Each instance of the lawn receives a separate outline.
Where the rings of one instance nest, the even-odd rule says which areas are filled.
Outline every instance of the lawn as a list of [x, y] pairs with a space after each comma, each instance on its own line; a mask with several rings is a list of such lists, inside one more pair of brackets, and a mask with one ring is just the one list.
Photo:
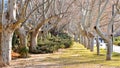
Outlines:
[[[49, 57], [42, 62], [44, 62], [48, 61], [49, 62], [53, 62], [61, 65], [65, 65], [67, 66], [64, 68], [68, 68], [66, 67], [70, 68], [74, 67], [74, 66], [81, 66], [81, 64], [84, 65], [99, 66], [107, 66], [109, 67], [108, 68], [114, 66], [120, 66], [120, 54], [118, 53], [113, 53], [113, 56], [111, 61], [106, 61], [105, 57], [106, 59], [106, 50], [104, 49], [100, 49], [100, 55], [97, 55], [96, 53], [96, 49], [95, 47], [94, 52], [89, 52], [91, 51], [85, 48], [84, 47], [84, 46], [80, 44], [75, 42], [73, 46], [72, 47], [67, 49], [63, 49], [56, 53], [54, 53], [50, 55], [52, 57]], [[107, 68], [107, 67], [104, 67], [106, 68]], [[75, 67], [76, 68], [78, 67]]]

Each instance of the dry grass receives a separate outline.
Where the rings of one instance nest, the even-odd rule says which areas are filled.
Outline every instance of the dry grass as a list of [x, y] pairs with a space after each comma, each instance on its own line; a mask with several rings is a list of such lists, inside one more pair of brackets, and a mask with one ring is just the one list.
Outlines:
[[[59, 64], [68, 65], [68, 66], [71, 65], [78, 65], [78, 66], [82, 64], [89, 64], [87, 65], [91, 64], [94, 65], [95, 64], [99, 64], [100, 66], [104, 66], [102, 65], [107, 66], [120, 66], [120, 54], [118, 53], [113, 53], [113, 56], [111, 61], [107, 61], [105, 60], [106, 58], [106, 50], [102, 49], [100, 50], [101, 54], [99, 55], [100, 56], [96, 55], [96, 47], [94, 51], [95, 52], [91, 52], [85, 48], [84, 49], [84, 45], [83, 47], [82, 45], [78, 43], [74, 43], [74, 45], [70, 48], [62, 51], [62, 53], [52, 54], [50, 59], [50, 57], [44, 61], [50, 61], [48, 62], [52, 61], [50, 62], [55, 62]], [[56, 57], [58, 58], [55, 58]]]

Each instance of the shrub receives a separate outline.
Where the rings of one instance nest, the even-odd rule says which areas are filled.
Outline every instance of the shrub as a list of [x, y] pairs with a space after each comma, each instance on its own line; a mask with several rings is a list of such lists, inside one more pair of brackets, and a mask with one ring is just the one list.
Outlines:
[[118, 46], [120, 46], [120, 42], [119, 41]]
[[61, 44], [59, 48], [63, 48], [61, 49], [65, 48], [65, 45], [64, 44]]
[[38, 42], [38, 52], [41, 53], [52, 53], [56, 51], [58, 51], [58, 49], [63, 48], [67, 48], [72, 47], [70, 46], [74, 43], [73, 42], [70, 36], [67, 36], [69, 35], [65, 33], [61, 33], [59, 34], [56, 36], [55, 36], [51, 34], [52, 35], [46, 38], [44, 38], [44, 40], [39, 39]]
[[65, 48], [69, 48], [70, 47], [73, 45], [73, 41], [72, 40], [68, 40], [65, 44], [64, 42]]
[[120, 36], [116, 37], [114, 37], [114, 44], [120, 46]]
[[49, 44], [38, 45], [38, 49], [39, 51], [38, 52], [43, 54], [44, 53], [52, 53], [58, 50], [59, 48], [59, 46], [53, 43], [49, 43]]
[[58, 36], [63, 39], [71, 39], [71, 37], [66, 33], [59, 33]]
[[20, 55], [22, 58], [26, 58], [30, 56], [28, 56], [29, 48], [27, 47], [21, 47], [20, 50]]
[[64, 46], [64, 48], [68, 48], [72, 46], [73, 42], [71, 39], [62, 39], [61, 42]]
[[61, 43], [65, 45], [65, 49], [66, 48], [72, 47], [71, 46], [73, 43], [72, 38], [66, 33], [61, 33], [58, 35], [61, 39]]

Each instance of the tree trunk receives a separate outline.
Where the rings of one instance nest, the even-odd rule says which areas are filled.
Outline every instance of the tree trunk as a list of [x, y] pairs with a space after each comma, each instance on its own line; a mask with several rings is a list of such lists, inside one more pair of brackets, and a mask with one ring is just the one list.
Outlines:
[[112, 54], [112, 40], [109, 36], [105, 36], [101, 31], [99, 27], [95, 27], [96, 32], [108, 43], [107, 46], [107, 51], [106, 60], [111, 60]]
[[21, 57], [25, 58], [29, 57], [29, 53], [28, 55], [29, 49], [27, 45], [27, 36], [21, 36], [20, 39], [20, 51]]
[[106, 60], [111, 60], [112, 54], [112, 40], [108, 40], [110, 41], [107, 43], [107, 51]]
[[94, 38], [91, 38], [90, 43], [91, 43], [90, 46], [90, 51], [93, 52], [94, 50]]
[[2, 54], [1, 43], [2, 37], [2, 33], [0, 33], [0, 67], [4, 66], [3, 65], [2, 60]]
[[85, 36], [85, 42], [84, 43], [87, 49], [89, 49], [89, 41], [88, 37]]
[[78, 41], [78, 35], [75, 34], [74, 39], [77, 43]]
[[36, 53], [37, 51], [37, 41], [38, 33], [37, 32], [33, 32], [31, 33], [31, 37], [30, 42], [31, 40], [30, 45], [30, 52]]
[[97, 55], [100, 55], [100, 45], [99, 40], [97, 35], [96, 41], [97, 51]]
[[1, 56], [0, 54], [1, 57], [2, 65], [9, 65], [11, 60], [11, 55], [12, 47], [12, 43], [13, 31], [9, 29], [4, 30], [2, 32], [2, 36], [1, 41], [2, 39], [1, 44]]
[[28, 55], [29, 49], [27, 45], [27, 35], [26, 31], [21, 29], [20, 27], [18, 30], [18, 34], [20, 38], [20, 51], [21, 57], [25, 58], [29, 57], [29, 53]]
[[84, 38], [85, 37], [81, 36], [81, 43], [83, 46], [84, 42]]
[[91, 41], [90, 43], [91, 40], [88, 36], [87, 38], [87, 44], [86, 42], [87, 46], [87, 49], [90, 49]]
[[85, 48], [87, 47], [86, 44], [86, 37], [84, 35], [84, 39], [83, 44]]
[[82, 43], [81, 39], [82, 40], [81, 35], [80, 34], [79, 37], [79, 43]]

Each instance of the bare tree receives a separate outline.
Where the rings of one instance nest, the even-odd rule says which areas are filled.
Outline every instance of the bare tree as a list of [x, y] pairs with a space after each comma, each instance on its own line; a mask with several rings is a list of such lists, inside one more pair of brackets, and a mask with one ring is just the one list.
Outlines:
[[[2, 0], [2, 8], [3, 6], [2, 15], [2, 37], [1, 42], [2, 40], [1, 45], [1, 50], [2, 54], [0, 55], [1, 57], [1, 63], [4, 65], [9, 65], [11, 60], [11, 54], [12, 40], [13, 35], [14, 31], [20, 27], [31, 15], [37, 8], [41, 6], [41, 4], [38, 5], [32, 10], [27, 14], [28, 10], [29, 12], [28, 7], [29, 4], [30, 6], [30, 0]], [[4, 3], [5, 1], [5, 5]]]

